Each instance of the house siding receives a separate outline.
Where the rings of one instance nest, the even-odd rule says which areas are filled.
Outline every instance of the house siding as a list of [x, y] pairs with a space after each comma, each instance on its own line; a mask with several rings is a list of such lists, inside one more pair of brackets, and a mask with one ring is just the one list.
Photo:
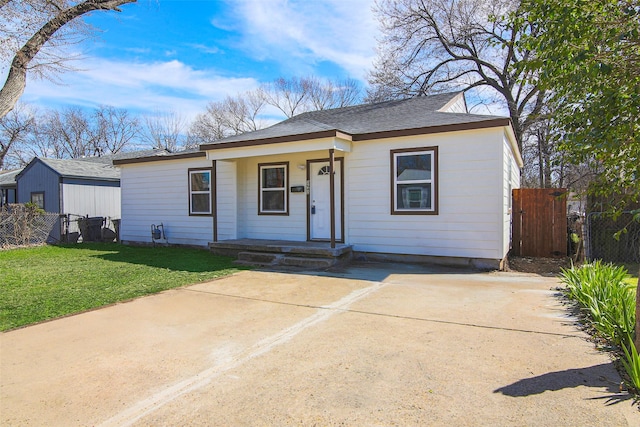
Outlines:
[[163, 224], [168, 242], [174, 244], [205, 246], [213, 240], [213, 216], [189, 216], [188, 168], [211, 168], [211, 162], [203, 159], [186, 159], [125, 165], [121, 165], [121, 195], [122, 217], [120, 237], [123, 242], [151, 243], [151, 225]]
[[[371, 141], [354, 144], [352, 152], [348, 154], [346, 163], [347, 242], [353, 245], [354, 251], [469, 258], [500, 259], [504, 256], [502, 235], [503, 231], [502, 168], [502, 129], [486, 129]], [[391, 215], [390, 149], [429, 147], [438, 146], [438, 215]]]
[[[307, 202], [306, 193], [291, 193], [290, 187], [295, 186], [306, 185], [306, 161], [311, 160], [328, 158], [328, 151], [314, 151], [316, 152], [297, 153], [288, 155], [282, 154], [270, 156], [254, 157], [238, 160], [238, 179], [239, 183], [238, 200], [238, 218], [239, 224], [238, 237], [243, 238], [288, 240], [297, 241], [305, 241], [307, 237]], [[289, 215], [258, 215], [258, 164], [265, 163], [278, 163], [280, 162], [288, 162], [288, 173], [287, 194], [289, 206]], [[301, 169], [299, 165], [305, 168]]]
[[[470, 259], [503, 260], [509, 248], [510, 214], [508, 192], [519, 185], [519, 170], [502, 127], [353, 142], [348, 152], [336, 151], [336, 158], [344, 157], [344, 239], [356, 252]], [[242, 158], [233, 159], [225, 153], [225, 160], [216, 160], [217, 202], [217, 236], [219, 241], [242, 238], [307, 241], [307, 193], [291, 193], [290, 187], [307, 184], [307, 160], [328, 159], [328, 150], [285, 153], [274, 147], [278, 154], [264, 155], [265, 146], [255, 152], [242, 151]], [[124, 241], [150, 242], [150, 225], [163, 223], [170, 243], [205, 246], [213, 240], [213, 218], [189, 216], [187, 169], [198, 167], [211, 167], [211, 160], [189, 159], [122, 165], [122, 217], [121, 236]], [[434, 215], [391, 215], [391, 150], [417, 148], [438, 147], [438, 213]], [[287, 194], [289, 207], [288, 215], [259, 215], [258, 210], [258, 164], [288, 162]], [[214, 159], [216, 154], [214, 149], [208, 154]]]
[[505, 214], [503, 222], [503, 252], [506, 253], [511, 249], [511, 225], [513, 212], [512, 209], [512, 190], [520, 187], [520, 169], [516, 161], [511, 147], [505, 134], [504, 139], [503, 148], [503, 210]]

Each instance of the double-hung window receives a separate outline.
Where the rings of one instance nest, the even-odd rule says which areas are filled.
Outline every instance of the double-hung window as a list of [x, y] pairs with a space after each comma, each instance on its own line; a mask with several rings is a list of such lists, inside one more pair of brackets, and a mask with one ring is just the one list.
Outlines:
[[279, 163], [259, 164], [259, 209], [258, 213], [264, 215], [288, 215], [288, 199], [287, 195], [288, 167], [288, 162], [283, 163]]
[[211, 169], [189, 169], [189, 215], [212, 215], [212, 194]]
[[30, 195], [30, 202], [32, 203], [39, 208], [44, 210], [45, 209], [45, 205], [44, 192], [32, 192]]
[[407, 214], [437, 214], [437, 147], [395, 150], [391, 151], [392, 192], [391, 199], [391, 213], [396, 215]]

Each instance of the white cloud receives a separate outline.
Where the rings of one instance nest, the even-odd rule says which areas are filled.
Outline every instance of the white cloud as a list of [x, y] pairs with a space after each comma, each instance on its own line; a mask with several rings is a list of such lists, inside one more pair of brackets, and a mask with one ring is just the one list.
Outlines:
[[375, 54], [376, 36], [378, 29], [377, 22], [371, 9], [373, 5], [373, 0], [275, 0], [266, 2], [262, 0], [235, 0], [228, 5], [234, 8], [238, 24], [242, 26], [240, 30], [244, 38], [244, 50], [260, 59], [273, 59], [295, 71], [300, 71], [304, 74], [317, 63], [327, 61], [334, 63], [346, 70], [352, 78], [364, 79], [371, 66]]
[[83, 70], [64, 74], [59, 77], [64, 85], [58, 85], [45, 80], [30, 80], [22, 101], [39, 105], [81, 105], [90, 107], [104, 104], [144, 113], [160, 110], [176, 110], [189, 119], [201, 112], [209, 101], [221, 100], [226, 96], [252, 89], [260, 84], [253, 78], [230, 78], [224, 77], [211, 70], [196, 70], [177, 60], [148, 63], [139, 62], [133, 63], [96, 58], [88, 58], [82, 63]]

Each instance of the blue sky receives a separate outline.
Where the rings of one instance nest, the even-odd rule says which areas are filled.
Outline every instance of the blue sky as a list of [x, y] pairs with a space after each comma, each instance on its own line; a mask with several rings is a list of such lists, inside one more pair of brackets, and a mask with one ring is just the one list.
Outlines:
[[133, 4], [123, 5], [121, 13], [97, 12], [87, 20], [102, 31], [84, 45], [82, 59], [72, 64], [77, 70], [59, 75], [60, 85], [44, 80], [30, 80], [22, 100], [35, 106], [52, 107], [76, 105], [84, 107], [92, 107], [102, 104], [128, 109], [136, 113], [173, 110], [189, 118], [202, 111], [207, 103], [254, 88], [277, 77], [312, 76], [340, 79], [350, 77], [365, 83], [374, 58], [378, 25], [372, 12], [373, 0], [140, 0]]

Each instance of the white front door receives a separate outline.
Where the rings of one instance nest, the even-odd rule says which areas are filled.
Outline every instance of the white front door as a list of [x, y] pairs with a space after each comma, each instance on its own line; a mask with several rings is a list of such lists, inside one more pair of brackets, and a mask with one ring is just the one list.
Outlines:
[[[308, 211], [310, 218], [310, 240], [329, 240], [331, 235], [330, 182], [329, 167], [329, 161], [322, 161], [320, 162], [311, 162], [309, 168], [309, 202]], [[342, 161], [335, 160], [334, 164], [335, 206], [335, 236], [336, 240], [342, 240], [342, 197], [341, 190], [342, 186], [341, 182], [342, 176]]]

